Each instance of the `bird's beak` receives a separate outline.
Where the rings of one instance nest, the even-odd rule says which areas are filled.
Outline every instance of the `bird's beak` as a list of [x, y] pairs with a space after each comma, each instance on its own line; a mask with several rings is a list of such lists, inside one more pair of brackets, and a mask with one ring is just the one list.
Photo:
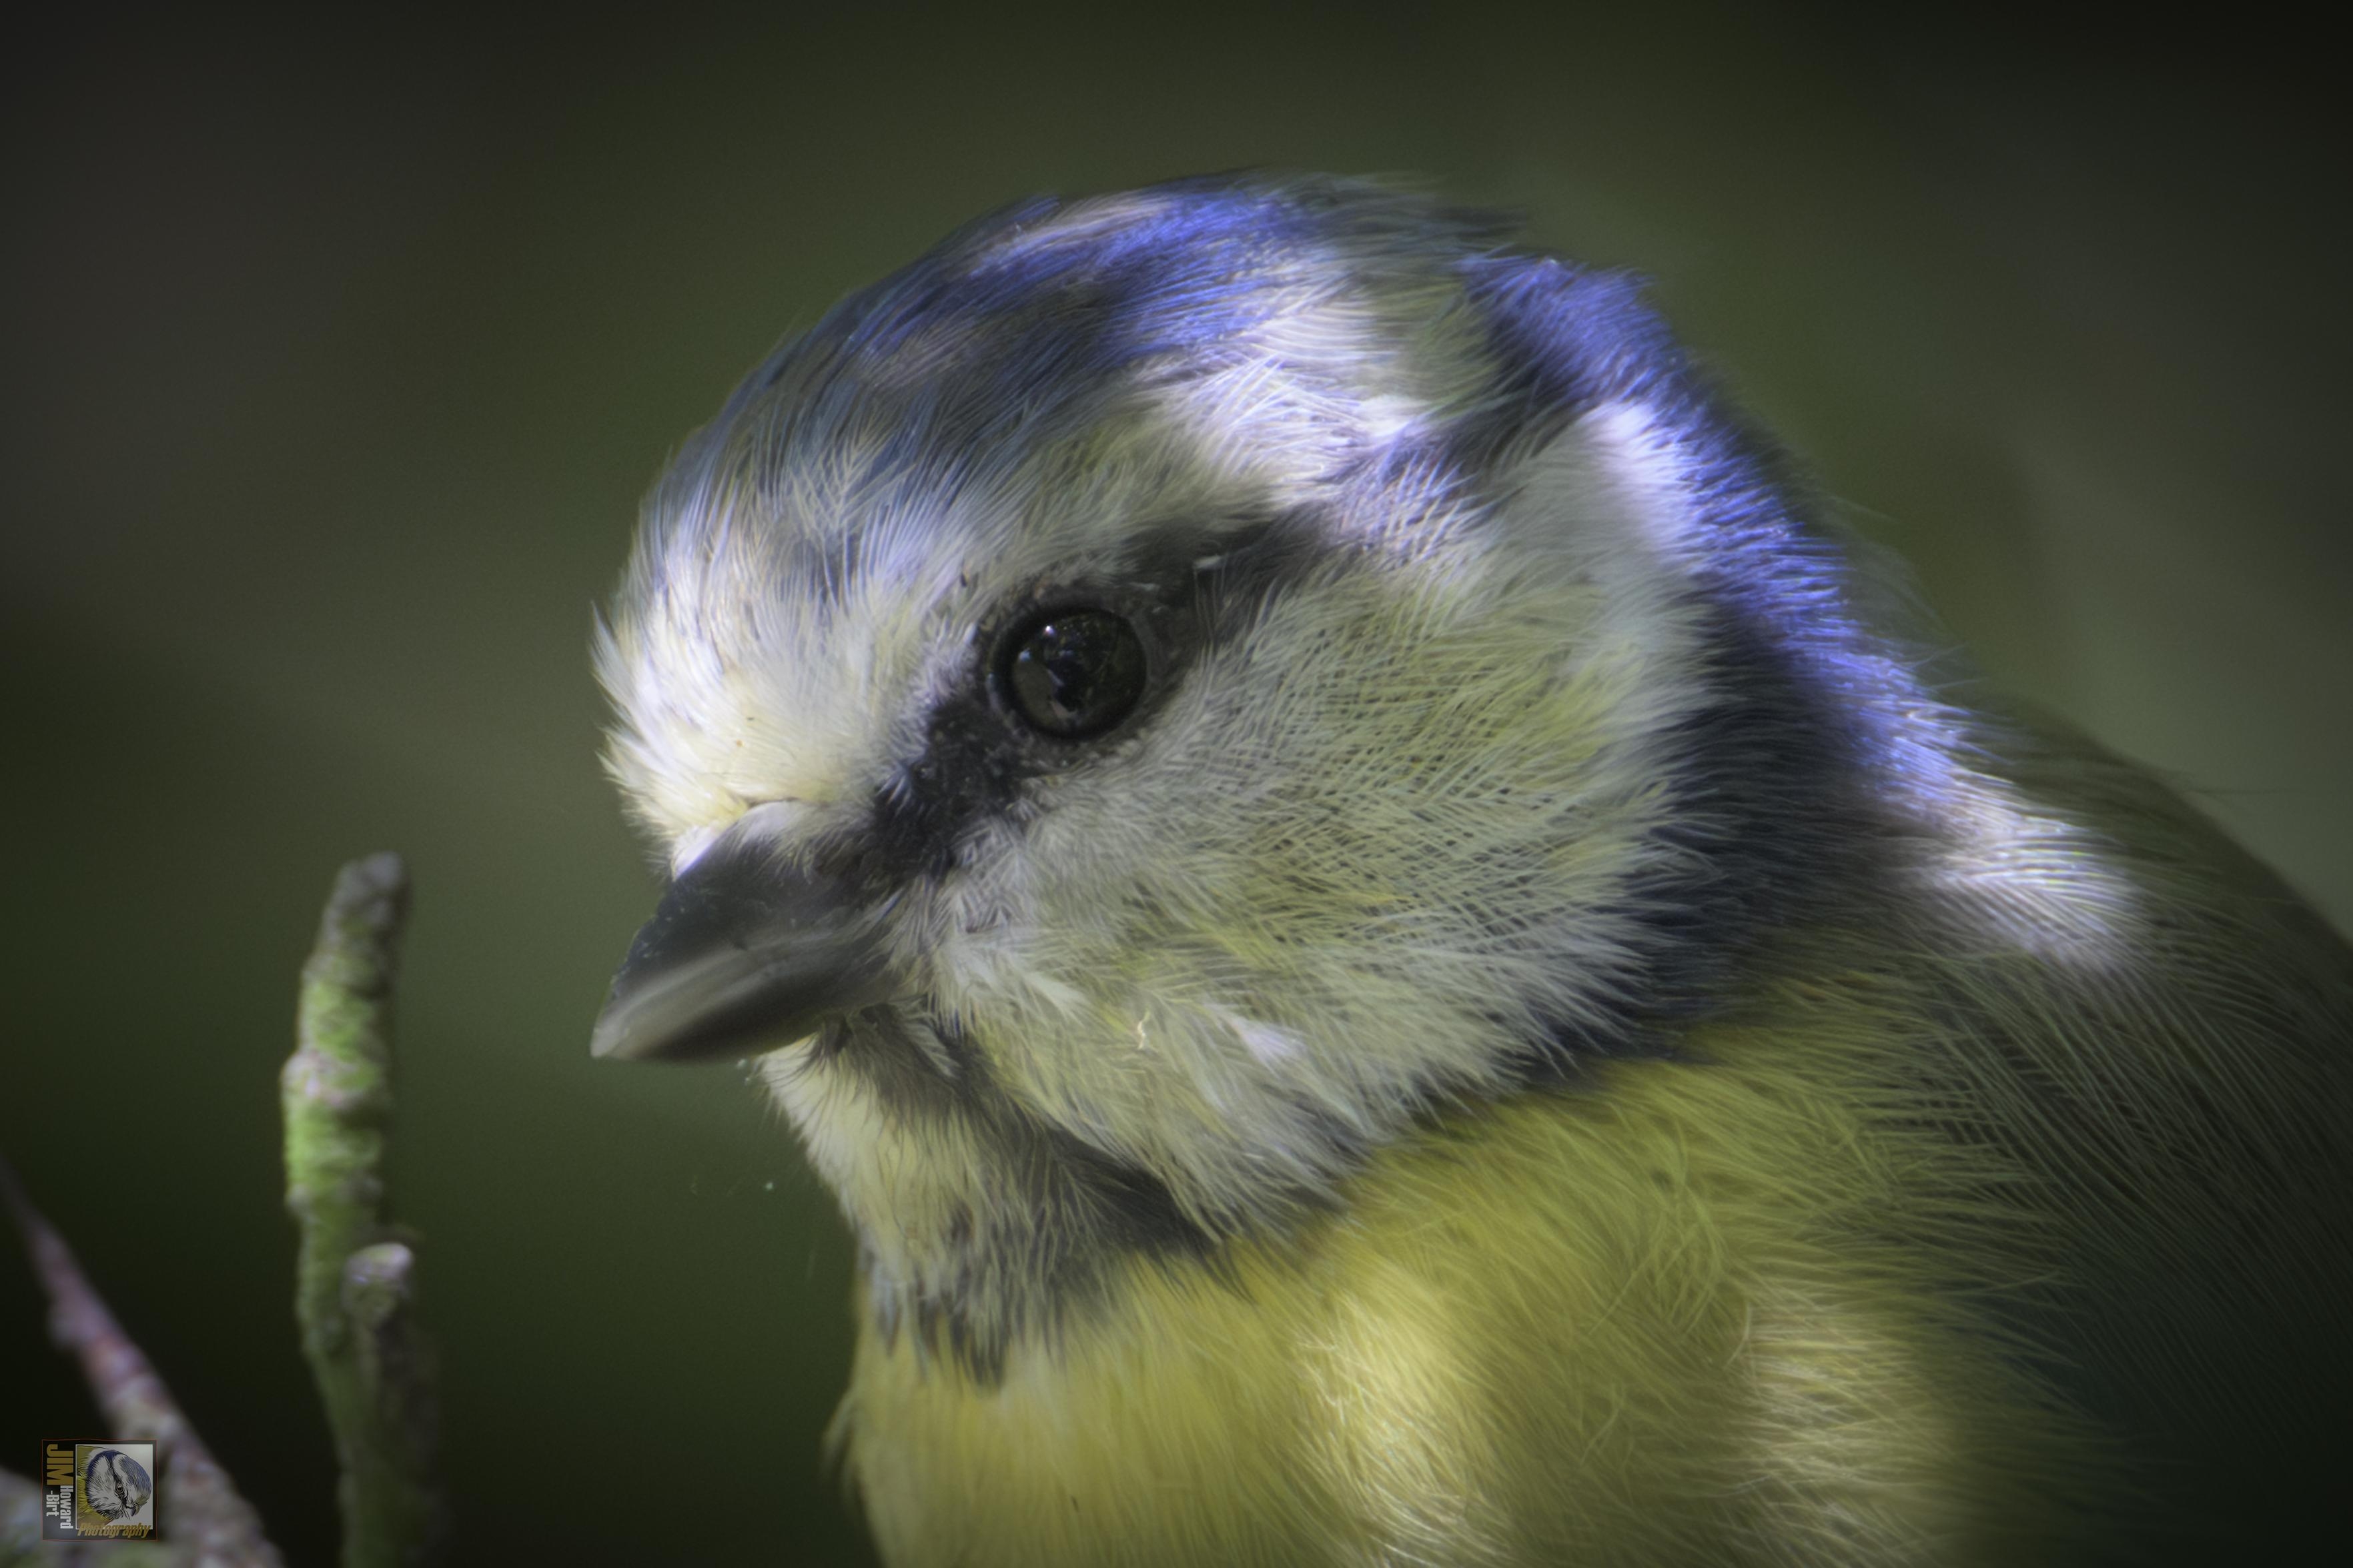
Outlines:
[[833, 878], [796, 870], [759, 846], [720, 842], [673, 882], [626, 954], [591, 1038], [593, 1057], [681, 1062], [744, 1056], [791, 1043], [814, 1032], [825, 1018], [888, 999], [879, 922], [867, 902]]

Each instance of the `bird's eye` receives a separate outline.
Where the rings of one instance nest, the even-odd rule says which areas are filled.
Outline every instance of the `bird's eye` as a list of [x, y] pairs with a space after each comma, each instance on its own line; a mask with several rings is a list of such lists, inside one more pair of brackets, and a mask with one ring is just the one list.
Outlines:
[[1061, 740], [1089, 739], [1112, 730], [1135, 708], [1147, 685], [1148, 659], [1135, 627], [1123, 616], [1103, 609], [1072, 607], [1039, 615], [1018, 627], [1006, 642], [998, 674], [1004, 698], [1021, 721], [1042, 733]]

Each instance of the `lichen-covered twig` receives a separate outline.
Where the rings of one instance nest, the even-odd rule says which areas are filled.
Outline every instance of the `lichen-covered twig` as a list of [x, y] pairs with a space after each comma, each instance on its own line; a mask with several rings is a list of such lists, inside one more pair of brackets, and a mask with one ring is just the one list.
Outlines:
[[303, 973], [295, 1050], [281, 1076], [289, 1205], [301, 1227], [295, 1301], [305, 1350], [324, 1404], [339, 1456], [344, 1568], [410, 1568], [429, 1559], [440, 1534], [441, 1507], [434, 1483], [435, 1403], [429, 1355], [416, 1318], [416, 1258], [409, 1244], [384, 1217], [384, 1155], [392, 1104], [390, 1058], [392, 991], [409, 888], [398, 857], [381, 854], [343, 867], [325, 908], [316, 945]]
[[50, 1332], [59, 1347], [76, 1356], [114, 1437], [153, 1441], [157, 1447], [158, 1520], [165, 1522], [172, 1560], [228, 1568], [279, 1568], [281, 1559], [262, 1531], [259, 1520], [203, 1443], [143, 1353], [123, 1330], [83, 1272], [69, 1247], [34, 1206], [4, 1161], [0, 1163], [0, 1195], [12, 1212], [50, 1304]]

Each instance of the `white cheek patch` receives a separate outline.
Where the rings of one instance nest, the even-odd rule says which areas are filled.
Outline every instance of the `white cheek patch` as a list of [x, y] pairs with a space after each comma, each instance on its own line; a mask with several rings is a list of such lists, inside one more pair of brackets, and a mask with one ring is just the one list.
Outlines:
[[[1347, 552], [1359, 564], [1294, 588], [1240, 645], [1208, 648], [1136, 741], [1043, 786], [1034, 819], [980, 851], [940, 899], [926, 952], [939, 1001], [969, 1025], [1010, 1093], [1105, 1151], [1155, 1171], [1197, 1213], [1229, 1213], [1286, 1184], [1324, 1180], [1338, 1127], [1360, 1142], [1390, 1137], [1436, 1084], [1467, 1093], [1503, 1082], [1536, 1029], [1589, 1019], [1604, 1028], [1652, 941], [1624, 893], [1656, 861], [1668, 731], [1712, 698], [1694, 676], [1707, 630], [1684, 574], [1661, 559], [1652, 512], [1682, 499], [1671, 485], [1641, 491], [1612, 469], [1615, 448], [1576, 428], [1523, 462], [1494, 508], [1446, 513], [1437, 540], [1414, 552]], [[1379, 510], [1370, 485], [1351, 504]]]

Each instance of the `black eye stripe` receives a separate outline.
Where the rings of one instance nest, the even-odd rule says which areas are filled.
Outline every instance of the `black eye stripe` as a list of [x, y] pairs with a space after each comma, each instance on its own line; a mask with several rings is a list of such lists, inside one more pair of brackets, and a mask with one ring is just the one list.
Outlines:
[[[912, 876], [943, 876], [954, 867], [959, 845], [981, 819], [1017, 816], [1026, 779], [1078, 767], [1099, 740], [1136, 731], [1183, 681], [1203, 648], [1247, 636], [1264, 606], [1323, 560], [1312, 517], [1280, 514], [1212, 530], [1171, 527], [1116, 571], [1085, 580], [1041, 583], [1000, 600], [976, 626], [975, 659], [967, 678], [942, 697], [928, 717], [923, 752], [883, 782], [875, 793], [866, 831], [839, 847], [877, 890], [900, 887]], [[1004, 674], [1008, 661], [1039, 622], [1074, 611], [1104, 612], [1123, 621], [1143, 645], [1145, 689], [1107, 729], [1059, 735], [1032, 725], [1014, 708]]]

